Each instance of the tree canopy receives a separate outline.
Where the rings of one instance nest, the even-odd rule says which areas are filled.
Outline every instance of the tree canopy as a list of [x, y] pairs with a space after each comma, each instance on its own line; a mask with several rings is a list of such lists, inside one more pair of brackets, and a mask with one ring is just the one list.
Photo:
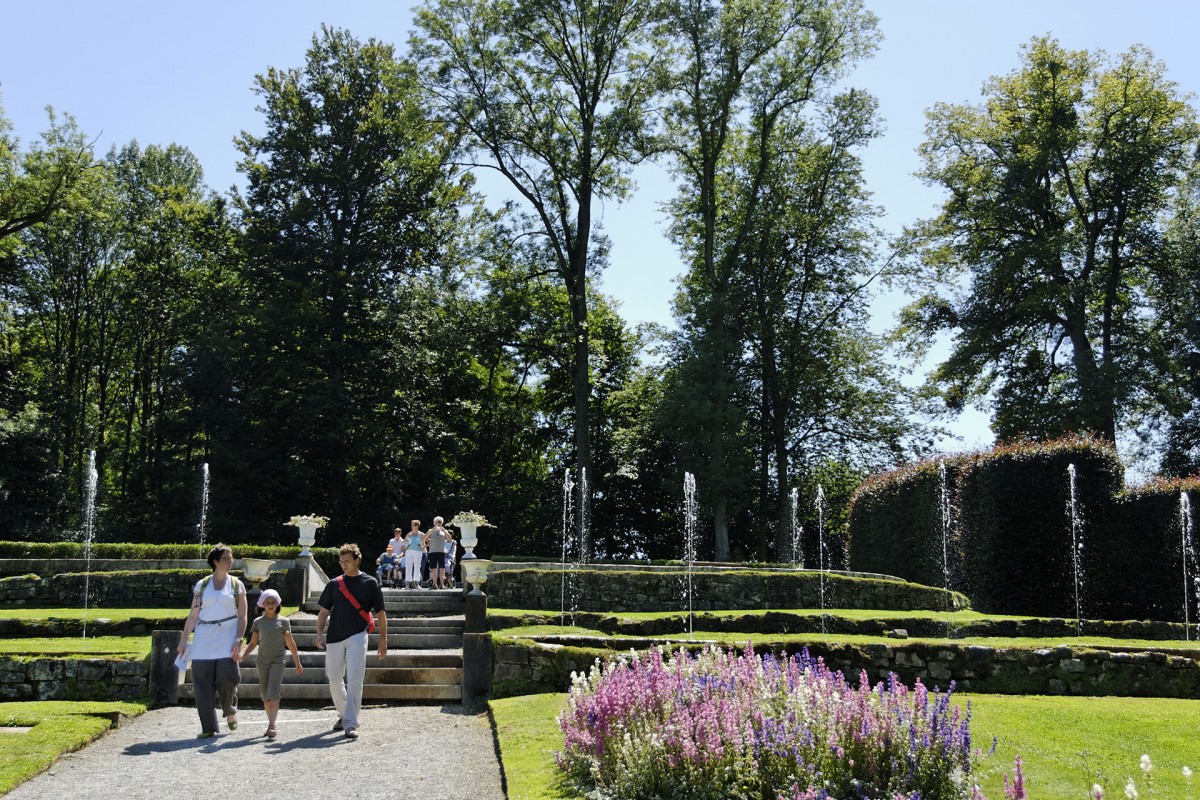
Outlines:
[[1154, 274], [1164, 265], [1163, 222], [1196, 140], [1195, 113], [1147, 50], [1136, 46], [1117, 57], [1066, 49], [1049, 36], [1025, 45], [1020, 69], [986, 83], [984, 103], [977, 105], [938, 104], [928, 112], [928, 140], [921, 148], [924, 180], [945, 188], [948, 196], [938, 216], [912, 231], [925, 267], [919, 280], [938, 289], [924, 294], [908, 311], [907, 323], [913, 336], [928, 341], [939, 330], [953, 333], [951, 354], [932, 375], [953, 408], [995, 390], [994, 429], [998, 437], [1047, 436], [1073, 431], [1091, 431], [1114, 441], [1119, 429], [1139, 423], [1146, 405], [1161, 404], [1162, 341], [1147, 303]]

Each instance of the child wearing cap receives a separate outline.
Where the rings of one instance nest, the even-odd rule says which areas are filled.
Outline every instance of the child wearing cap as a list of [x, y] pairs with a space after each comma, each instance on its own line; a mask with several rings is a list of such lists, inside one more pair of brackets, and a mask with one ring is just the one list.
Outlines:
[[282, 599], [275, 589], [267, 589], [262, 592], [257, 604], [264, 613], [253, 621], [250, 639], [241, 656], [242, 660], [258, 646], [259, 652], [256, 662], [259, 677], [261, 697], [268, 720], [266, 736], [270, 741], [276, 738], [276, 721], [280, 705], [282, 676], [284, 667], [284, 646], [291, 652], [297, 675], [301, 674], [303, 670], [297, 647], [291, 632], [290, 620], [278, 615]]

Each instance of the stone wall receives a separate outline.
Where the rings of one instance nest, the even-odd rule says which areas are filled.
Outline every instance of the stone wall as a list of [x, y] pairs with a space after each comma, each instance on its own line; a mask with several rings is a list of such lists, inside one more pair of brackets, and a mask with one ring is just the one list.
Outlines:
[[146, 697], [149, 666], [144, 661], [112, 660], [97, 658], [36, 658], [32, 659], [0, 658], [0, 701], [49, 700], [138, 700]]
[[[965, 596], [935, 588], [886, 579], [807, 571], [729, 570], [696, 572], [692, 577], [691, 604], [695, 610], [730, 610], [816, 608], [886, 609], [891, 610], [943, 610], [969, 607]], [[566, 573], [566, 604], [569, 609], [600, 612], [647, 612], [678, 611], [688, 609], [686, 572], [680, 571], [640, 570], [597, 570], [583, 569]], [[490, 607], [558, 611], [563, 607], [564, 575], [557, 569], [503, 569], [490, 574], [486, 587]]]
[[[190, 605], [192, 589], [196, 581], [211, 573], [207, 570], [147, 570], [92, 573], [67, 573], [48, 576], [28, 575], [0, 578], [0, 604], [9, 607], [82, 607], [86, 592], [89, 607], [122, 608], [154, 608], [177, 607], [185, 609]], [[285, 604], [294, 605], [300, 602], [300, 587], [303, 579], [302, 570], [273, 571], [261, 588], [273, 588], [280, 592]]]
[[[864, 669], [872, 682], [884, 681], [892, 671], [909, 686], [918, 678], [928, 687], [946, 689], [953, 680], [958, 690], [986, 693], [1193, 698], [1200, 696], [1200, 650], [1173, 656], [1162, 652], [1132, 652], [1062, 647], [1037, 649], [997, 648], [911, 642], [902, 644], [834, 645], [809, 645], [809, 653], [855, 680]], [[541, 692], [561, 692], [569, 689], [571, 672], [587, 672], [597, 658], [610, 659], [619, 656], [610, 649], [552, 644], [496, 637], [493, 656], [493, 696], [499, 697]], [[796, 648], [777, 648], [779, 654], [800, 650]], [[757, 646], [756, 651], [762, 653], [773, 649], [768, 646]]]

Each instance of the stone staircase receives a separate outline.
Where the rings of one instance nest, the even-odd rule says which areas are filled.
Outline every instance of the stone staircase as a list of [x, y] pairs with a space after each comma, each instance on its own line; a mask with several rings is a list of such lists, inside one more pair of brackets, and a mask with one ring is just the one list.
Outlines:
[[[461, 590], [409, 590], [383, 589], [388, 621], [388, 654], [382, 660], [377, 656], [378, 634], [370, 634], [364, 686], [364, 700], [454, 702], [462, 701], [464, 617], [465, 601]], [[288, 655], [282, 685], [282, 701], [330, 701], [325, 669], [325, 651], [315, 648], [316, 598], [311, 596], [303, 611], [289, 618], [305, 671], [297, 676]], [[241, 683], [238, 690], [239, 699], [260, 700], [256, 663], [257, 650], [241, 663]], [[179, 698], [194, 699], [189, 669], [179, 690]]]

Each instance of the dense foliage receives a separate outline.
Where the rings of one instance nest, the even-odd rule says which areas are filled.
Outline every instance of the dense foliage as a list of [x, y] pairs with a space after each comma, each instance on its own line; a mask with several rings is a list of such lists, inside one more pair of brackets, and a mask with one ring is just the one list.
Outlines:
[[1117, 56], [1068, 50], [1050, 35], [1032, 39], [1023, 49], [1020, 66], [1010, 74], [991, 78], [984, 86], [982, 103], [971, 105], [936, 104], [930, 111], [922, 178], [948, 192], [938, 216], [915, 228], [913, 242], [921, 250], [920, 299], [908, 311], [909, 332], [926, 347], [938, 331], [953, 332], [953, 348], [931, 377], [950, 405], [957, 407], [994, 389], [994, 426], [999, 439], [1090, 431], [1115, 442], [1118, 431], [1139, 430], [1161, 413], [1181, 406], [1181, 351], [1164, 324], [1170, 297], [1195, 285], [1196, 263], [1186, 246], [1186, 226], [1176, 231], [1178, 250], [1164, 248], [1164, 235], [1195, 154], [1198, 121], [1187, 97], [1146, 49], [1136, 45]]

